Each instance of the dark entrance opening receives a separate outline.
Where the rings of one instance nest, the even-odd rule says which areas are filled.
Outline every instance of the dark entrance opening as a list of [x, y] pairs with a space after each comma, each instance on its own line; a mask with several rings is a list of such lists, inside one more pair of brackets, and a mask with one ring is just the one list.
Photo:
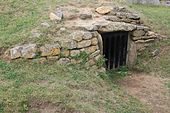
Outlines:
[[118, 31], [120, 32], [111, 32], [101, 33], [102, 38], [103, 42], [103, 54], [106, 60], [106, 67], [107, 69], [111, 69], [120, 68], [121, 66], [125, 66], [126, 64], [127, 54], [128, 38], [128, 32]]

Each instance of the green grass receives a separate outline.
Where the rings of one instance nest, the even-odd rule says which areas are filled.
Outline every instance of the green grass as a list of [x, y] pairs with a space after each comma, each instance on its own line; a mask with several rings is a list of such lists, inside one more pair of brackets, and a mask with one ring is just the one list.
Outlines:
[[[166, 43], [162, 42], [161, 42], [159, 46], [159, 44], [153, 45], [150, 47], [148, 47], [146, 51], [142, 52], [142, 54], [138, 56], [138, 60], [137, 65], [136, 67], [141, 70], [147, 72], [156, 72], [156, 74], [166, 77], [170, 77], [170, 61], [169, 57], [170, 53], [170, 46], [167, 45], [167, 41]], [[159, 49], [160, 53], [158, 56], [154, 57], [152, 57], [151, 52], [155, 50], [155, 49]], [[170, 44], [169, 41], [168, 43]]]
[[[109, 80], [111, 76], [119, 74], [123, 76], [127, 74], [127, 69], [123, 68], [115, 72], [103, 73], [97, 76], [95, 70], [86, 70], [82, 68], [81, 69], [75, 66], [58, 66], [56, 62], [45, 64], [39, 64], [28, 61], [21, 60], [10, 63], [0, 60], [0, 113], [22, 113], [26, 112], [30, 110], [30, 104], [36, 102], [40, 104], [37, 108], [36, 106], [32, 112], [40, 112], [41, 103], [50, 103], [46, 106], [54, 105], [63, 109], [91, 113], [142, 113], [149, 112], [145, 106], [141, 104], [138, 100], [133, 97], [129, 95], [116, 85]], [[0, 47], [8, 47], [14, 44], [22, 43], [27, 42], [34, 42], [43, 43], [48, 41], [46, 37], [34, 38], [31, 37], [31, 31], [35, 29], [39, 29], [41, 23], [45, 21], [49, 21], [48, 14], [55, 9], [56, 5], [63, 4], [69, 1], [67, 0], [1, 0], [0, 7]], [[150, 19], [146, 21], [150, 24], [155, 26], [157, 31], [165, 34], [169, 34], [170, 25], [168, 20], [170, 19], [169, 9], [161, 7], [151, 7], [134, 5], [132, 8], [135, 8], [140, 11], [144, 14], [146, 18]], [[170, 50], [168, 50], [160, 56], [159, 62], [157, 62], [153, 59], [146, 65], [142, 65], [146, 68], [147, 66], [152, 67], [152, 71], [165, 71], [167, 75], [170, 71], [170, 65], [169, 56]], [[144, 56], [139, 57], [140, 62], [148, 61], [151, 57], [150, 56], [150, 48], [142, 55]], [[155, 47], [161, 48], [159, 47], [170, 45], [169, 41], [165, 41], [155, 45], [152, 49]], [[86, 55], [82, 54], [81, 58], [85, 58], [86, 60]], [[89, 0], [82, 1], [86, 3], [92, 2]], [[121, 4], [122, 0], [116, 0]], [[102, 65], [102, 59], [98, 63]]]
[[35, 39], [31, 37], [31, 31], [35, 29], [39, 26], [41, 22], [47, 21], [49, 20], [48, 17], [49, 12], [54, 10], [57, 5], [66, 3], [69, 0], [1, 0], [0, 5], [0, 47], [6, 47], [10, 46], [14, 44], [22, 43], [25, 41], [30, 41], [35, 40]]
[[[53, 25], [53, 24], [55, 24], [50, 21], [49, 20], [49, 13], [55, 10], [56, 6], [65, 4], [69, 2], [73, 2], [71, 3], [74, 4], [76, 3], [75, 0], [1, 0], [0, 5], [0, 47], [9, 47], [15, 44], [29, 42], [34, 42], [42, 44], [42, 43], [50, 41], [45, 34], [44, 34], [38, 38], [36, 38], [32, 37], [32, 35], [31, 31], [36, 30], [40, 31], [41, 32], [43, 30], [41, 24], [41, 23], [46, 21], [47, 22]], [[92, 4], [94, 5], [96, 1], [94, 0], [79, 0], [81, 1], [77, 4], [85, 4], [87, 5]], [[117, 0], [113, 2], [119, 2], [119, 4], [121, 0]]]
[[168, 86], [166, 87], [170, 89], [170, 79], [169, 82], [168, 80], [166, 84], [165, 82], [165, 85]]
[[[139, 67], [139, 69], [143, 69], [143, 71], [148, 72], [155, 72], [160, 75], [163, 76], [170, 77], [170, 58], [169, 60], [170, 52], [170, 14], [170, 8], [168, 7], [153, 6], [135, 5], [131, 5], [130, 7], [139, 11], [141, 14], [143, 18], [141, 19], [145, 20], [145, 24], [151, 26], [153, 30], [158, 32], [159, 33], [167, 36], [168, 38], [167, 40], [163, 40], [159, 42], [154, 44], [150, 47], [147, 48], [138, 58], [138, 62], [137, 67]], [[160, 52], [159, 56], [153, 58], [151, 54], [155, 49], [159, 49], [160, 51]]]
[[[140, 102], [123, 91], [117, 86], [111, 83], [107, 78], [103, 79], [96, 75], [94, 70], [89, 71], [73, 66], [65, 67], [56, 65], [58, 63], [48, 64], [39, 64], [26, 61], [17, 61], [9, 64], [1, 60], [0, 61], [0, 112], [4, 113], [23, 112], [30, 110], [29, 105], [36, 100], [40, 102], [46, 102], [56, 104], [60, 104], [60, 107], [67, 109], [71, 109], [75, 111], [78, 111], [90, 113], [101, 113], [105, 112], [110, 113], [137, 113], [135, 112], [141, 113], [148, 112], [147, 110]], [[37, 112], [40, 109], [35, 108]]]
[[152, 26], [153, 30], [155, 30], [162, 34], [165, 34], [170, 35], [170, 9], [169, 7], [155, 6], [139, 5], [130, 5], [131, 8], [138, 10], [145, 21], [145, 24], [148, 25]]
[[[66, 67], [57, 65], [57, 63], [39, 64], [28, 61], [23, 60], [17, 61], [11, 63], [7, 63], [0, 59], [0, 113], [23, 113], [28, 111], [39, 113], [41, 108], [45, 106], [41, 103], [46, 103], [48, 107], [58, 107], [62, 109], [91, 113], [105, 113], [103, 112], [112, 113], [144, 113], [148, 111], [138, 100], [132, 97], [122, 90], [117, 86], [111, 82], [106, 74], [101, 75], [106, 77], [103, 79], [95, 74], [95, 70], [87, 70], [73, 66]], [[46, 32], [49, 32], [45, 29], [40, 29], [40, 23], [46, 21], [52, 24], [49, 20], [48, 16], [49, 12], [54, 11], [55, 7], [58, 5], [64, 4], [68, 2], [68, 0], [1, 0], [0, 5], [0, 47], [9, 47], [15, 44], [28, 42], [32, 42], [43, 43], [47, 41], [47, 37], [43, 36], [38, 38], [31, 37], [31, 31], [37, 29]], [[87, 54], [83, 54], [77, 58], [82, 58], [86, 60]], [[90, 0], [80, 1], [86, 4], [93, 2]], [[37, 103], [38, 106], [34, 108], [29, 107], [34, 103]]]
[[[94, 4], [96, 5], [97, 0], [1, 0], [0, 3], [0, 48], [8, 48], [17, 44], [33, 43], [42, 44], [53, 42], [54, 42], [54, 38], [57, 36], [53, 36], [53, 32], [55, 34], [57, 30], [59, 30], [63, 25], [63, 23], [57, 24], [49, 20], [49, 13], [55, 11], [56, 7], [62, 5], [68, 5], [68, 3], [77, 5], [76, 4], [76, 3], [81, 6], [82, 5], [89, 5], [94, 6]], [[32, 31], [38, 31], [36, 32], [41, 33], [41, 37], [33, 37]], [[46, 28], [41, 25], [42, 22], [47, 22], [50, 24], [50, 28]], [[120, 3], [121, 0], [117, 0], [113, 2], [117, 2]], [[64, 33], [60, 35], [64, 36], [65, 35], [69, 35]], [[74, 12], [77, 12], [76, 8], [75, 10], [73, 9]], [[62, 37], [60, 36], [59, 36], [57, 37]]]

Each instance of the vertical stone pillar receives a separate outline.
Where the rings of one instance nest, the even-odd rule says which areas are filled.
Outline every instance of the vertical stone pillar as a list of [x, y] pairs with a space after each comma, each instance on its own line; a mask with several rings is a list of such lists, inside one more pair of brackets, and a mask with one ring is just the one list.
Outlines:
[[128, 50], [127, 59], [127, 66], [131, 68], [132, 67], [136, 64], [137, 56], [137, 47], [134, 41], [133, 41], [129, 38]]

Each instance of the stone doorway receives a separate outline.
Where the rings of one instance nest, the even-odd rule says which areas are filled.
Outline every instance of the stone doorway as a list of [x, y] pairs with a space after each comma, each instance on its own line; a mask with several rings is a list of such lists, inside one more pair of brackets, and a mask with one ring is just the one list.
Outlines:
[[128, 42], [129, 32], [123, 31], [119, 31], [117, 32], [109, 32], [101, 33], [102, 38], [103, 42], [103, 54], [106, 60], [106, 67], [107, 69], [111, 69], [120, 68], [121, 66], [125, 66], [127, 63], [127, 56], [128, 46]]

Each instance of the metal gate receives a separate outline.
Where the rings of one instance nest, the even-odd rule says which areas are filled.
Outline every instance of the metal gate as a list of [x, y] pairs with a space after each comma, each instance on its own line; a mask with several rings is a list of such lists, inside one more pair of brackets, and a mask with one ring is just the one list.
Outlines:
[[125, 66], [126, 64], [127, 53], [128, 39], [128, 32], [124, 32], [120, 31], [118, 32], [113, 32], [103, 33], [101, 34], [103, 41], [103, 54], [106, 60], [106, 68], [109, 69], [120, 68], [118, 67]]

